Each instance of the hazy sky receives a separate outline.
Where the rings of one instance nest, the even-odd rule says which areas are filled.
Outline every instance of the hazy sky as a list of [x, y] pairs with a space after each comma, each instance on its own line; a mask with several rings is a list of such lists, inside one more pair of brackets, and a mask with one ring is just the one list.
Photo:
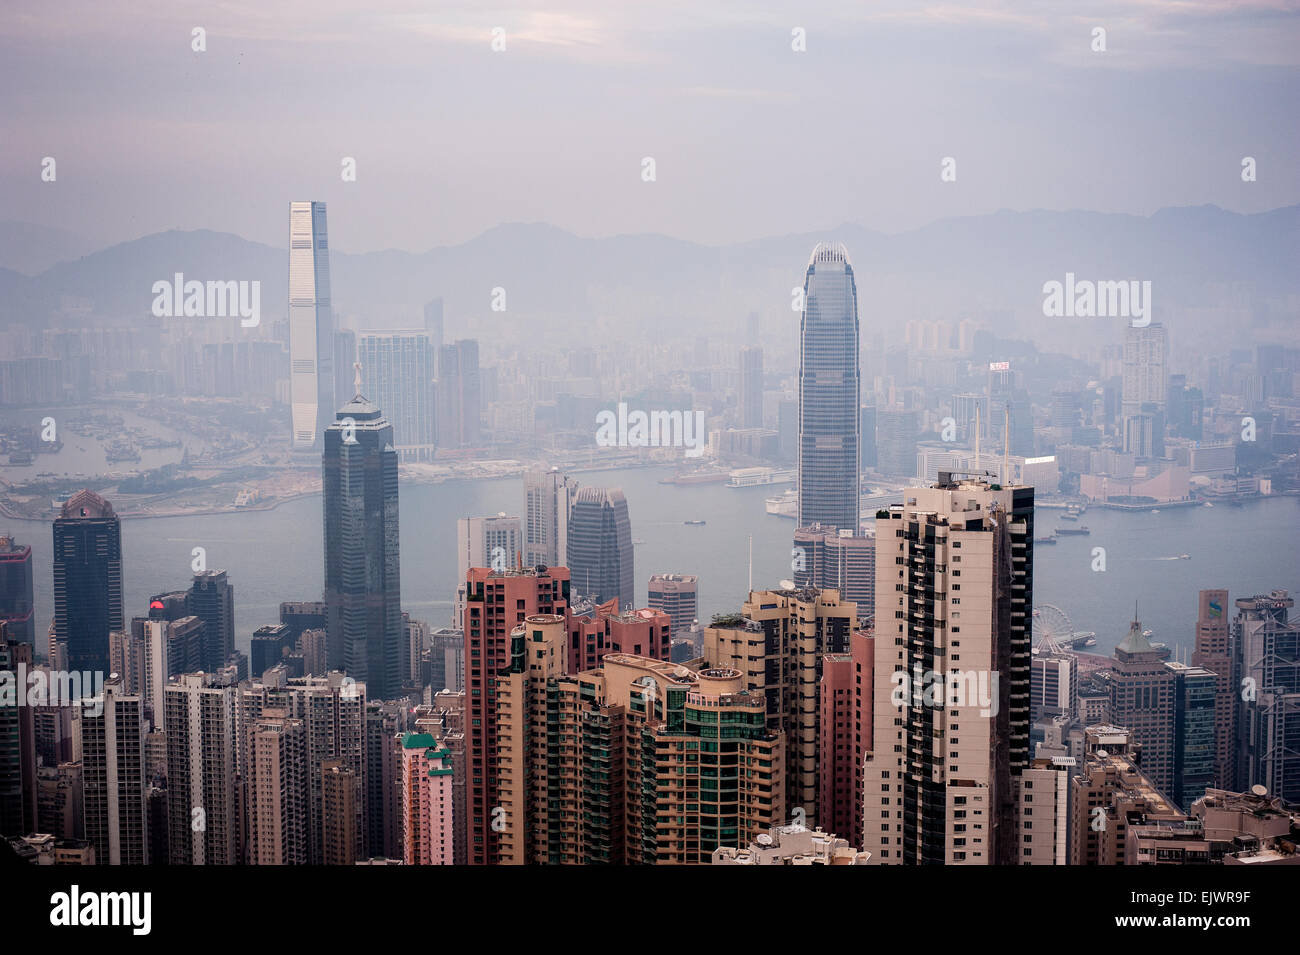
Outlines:
[[[465, 240], [502, 221], [545, 221], [584, 235], [656, 232], [711, 244], [820, 229], [850, 220], [884, 231], [906, 230], [943, 217], [1008, 209], [1086, 209], [1147, 214], [1163, 206], [1211, 203], [1247, 213], [1300, 202], [1300, 4], [1278, 0], [1100, 2], [718, 2], [714, 0], [562, 0], [552, 3], [296, 0], [230, 2], [6, 0], [0, 18], [1, 217], [69, 229], [107, 242], [172, 228], [225, 230], [274, 245], [286, 244], [289, 200], [327, 200], [333, 245], [341, 250], [424, 249]], [[957, 182], [940, 182], [940, 161], [949, 155], [957, 161]], [[1241, 157], [1257, 159], [1258, 182], [1241, 182]], [[356, 158], [357, 182], [341, 182], [342, 158]], [[57, 182], [40, 181], [44, 156], [57, 160]], [[657, 182], [642, 182], [641, 161], [655, 158]], [[206, 29], [206, 53], [190, 49], [194, 27]], [[791, 50], [794, 27], [806, 29], [806, 53]], [[1094, 27], [1105, 28], [1107, 52], [1092, 52]], [[505, 29], [505, 52], [492, 51], [492, 28]]]

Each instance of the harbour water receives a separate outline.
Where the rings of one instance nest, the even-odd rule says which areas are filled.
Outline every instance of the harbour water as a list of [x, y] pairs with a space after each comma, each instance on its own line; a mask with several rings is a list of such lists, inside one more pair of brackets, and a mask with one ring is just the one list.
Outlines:
[[[1234, 507], [1160, 509], [1159, 513], [1089, 509], [1077, 523], [1088, 526], [1089, 535], [1060, 537], [1056, 545], [1035, 547], [1035, 605], [1053, 604], [1066, 612], [1076, 629], [1097, 632], [1097, 653], [1109, 653], [1126, 632], [1136, 604], [1143, 626], [1154, 631], [1154, 638], [1191, 653], [1198, 589], [1227, 586], [1233, 599], [1278, 588], [1300, 592], [1300, 499], [1274, 497]], [[228, 569], [235, 588], [237, 646], [245, 650], [254, 628], [277, 621], [280, 600], [320, 600], [322, 580], [322, 518], [319, 496], [290, 502], [270, 511], [123, 521], [127, 617], [145, 614], [150, 594], [189, 586], [193, 548], [204, 547], [208, 569]], [[644, 605], [649, 575], [662, 572], [699, 574], [700, 620], [738, 609], [747, 591], [751, 534], [754, 587], [774, 586], [790, 576], [793, 520], [765, 514], [764, 498], [773, 495], [771, 487], [731, 488], [717, 484], [682, 486], [658, 484], [672, 469], [630, 469], [576, 475], [581, 483], [622, 487], [628, 499], [634, 541], [638, 605]], [[436, 627], [449, 625], [456, 574], [456, 519], [462, 516], [520, 512], [523, 502], [521, 478], [401, 486], [402, 607]], [[53, 613], [50, 523], [9, 520], [0, 526], [34, 549], [38, 634], [42, 635]], [[1035, 534], [1042, 536], [1062, 525], [1058, 510], [1038, 509]], [[1093, 571], [1097, 547], [1105, 549], [1105, 571]]]

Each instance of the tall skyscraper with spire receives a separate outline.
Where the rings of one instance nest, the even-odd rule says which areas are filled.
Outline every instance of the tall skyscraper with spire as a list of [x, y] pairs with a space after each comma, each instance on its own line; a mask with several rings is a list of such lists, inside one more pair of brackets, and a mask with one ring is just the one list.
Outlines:
[[367, 685], [372, 699], [387, 699], [399, 693], [410, 666], [401, 616], [397, 454], [393, 442], [393, 430], [380, 409], [360, 394], [360, 374], [358, 365], [357, 395], [339, 410], [335, 421], [325, 432], [323, 462], [324, 551], [328, 665]]
[[798, 528], [815, 524], [858, 532], [859, 523], [860, 368], [859, 363], [859, 322], [853, 269], [844, 245], [822, 243], [813, 250], [806, 273], [800, 344], [798, 465]]
[[292, 445], [295, 450], [309, 450], [318, 446], [336, 405], [334, 371], [334, 323], [331, 309], [326, 209], [324, 202], [291, 202], [290, 214], [289, 290], [290, 380], [292, 411]]

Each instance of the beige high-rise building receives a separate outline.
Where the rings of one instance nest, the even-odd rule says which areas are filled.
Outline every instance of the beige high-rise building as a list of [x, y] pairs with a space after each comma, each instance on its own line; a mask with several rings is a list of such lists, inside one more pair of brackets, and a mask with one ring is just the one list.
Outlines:
[[865, 761], [864, 845], [878, 864], [1013, 864], [1017, 863], [1015, 777], [1029, 767], [1033, 488], [993, 484], [941, 472], [936, 486], [908, 488], [906, 502], [877, 512], [873, 746]]
[[147, 784], [145, 747], [146, 725], [143, 700], [140, 696], [122, 693], [119, 678], [110, 675], [99, 695], [89, 702], [72, 722], [74, 759], [82, 763], [83, 799], [85, 838], [94, 845], [99, 864], [118, 865], [144, 865], [151, 861], [146, 792]]
[[354, 865], [360, 856], [361, 834], [356, 825], [359, 788], [356, 772], [340, 759], [328, 759], [322, 765], [322, 813], [324, 829], [324, 865]]
[[258, 865], [306, 864], [308, 860], [309, 794], [306, 731], [302, 720], [289, 717], [285, 709], [269, 708], [247, 727], [248, 775], [247, 779], [249, 830], [248, 862]]
[[308, 864], [323, 864], [325, 835], [322, 768], [327, 759], [340, 759], [353, 773], [357, 793], [353, 804], [358, 846], [366, 843], [366, 685], [355, 681], [336, 670], [319, 677], [290, 678], [282, 665], [267, 670], [260, 680], [239, 684], [235, 702], [237, 723], [240, 729], [235, 766], [243, 778], [249, 777], [247, 735], [244, 729], [271, 710], [284, 711], [288, 716], [302, 720], [306, 734], [308, 802]]
[[236, 796], [236, 756], [235, 687], [216, 674], [187, 673], [167, 685], [165, 692], [168, 798], [168, 845], [171, 865], [233, 865], [243, 861], [239, 845], [239, 824]]
[[1198, 595], [1198, 613], [1192, 665], [1205, 668], [1216, 674], [1215, 717], [1215, 780], [1219, 786], [1229, 785], [1232, 777], [1232, 760], [1234, 697], [1232, 678], [1232, 663], [1229, 639], [1229, 592], [1225, 589], [1201, 590]]
[[649, 580], [647, 604], [648, 608], [668, 614], [671, 620], [671, 632], [673, 639], [688, 632], [698, 615], [698, 576], [688, 574], [653, 574]]
[[564, 675], [567, 631], [564, 614], [533, 614], [512, 631], [509, 669], [495, 678], [498, 792], [499, 812], [494, 810], [493, 828], [500, 833], [500, 864], [526, 864], [529, 860], [528, 843], [539, 835], [540, 820], [545, 819], [549, 805], [545, 788], [535, 784], [548, 767], [547, 682]]
[[1076, 765], [1076, 760], [1068, 755], [1034, 759], [1030, 766], [1012, 778], [1016, 801], [1017, 865], [1067, 865], [1070, 826], [1069, 791], [1070, 776]]
[[802, 810], [802, 823], [813, 825], [819, 806], [819, 696], [825, 655], [848, 653], [857, 614], [856, 604], [841, 599], [838, 590], [796, 589], [786, 590], [751, 591], [739, 615], [718, 620], [704, 630], [704, 657], [712, 667], [734, 668], [742, 674], [743, 688], [765, 699], [768, 729], [785, 737], [786, 768], [784, 801], [787, 811]]

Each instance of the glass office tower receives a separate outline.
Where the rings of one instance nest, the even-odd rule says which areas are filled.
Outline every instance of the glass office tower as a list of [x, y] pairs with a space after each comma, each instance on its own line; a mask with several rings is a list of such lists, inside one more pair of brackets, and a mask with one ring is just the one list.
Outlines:
[[824, 244], [815, 247], [807, 267], [800, 347], [798, 465], [798, 528], [815, 524], [858, 532], [859, 524], [858, 484], [859, 480], [860, 406], [859, 326], [856, 291], [852, 266], [844, 246]]

